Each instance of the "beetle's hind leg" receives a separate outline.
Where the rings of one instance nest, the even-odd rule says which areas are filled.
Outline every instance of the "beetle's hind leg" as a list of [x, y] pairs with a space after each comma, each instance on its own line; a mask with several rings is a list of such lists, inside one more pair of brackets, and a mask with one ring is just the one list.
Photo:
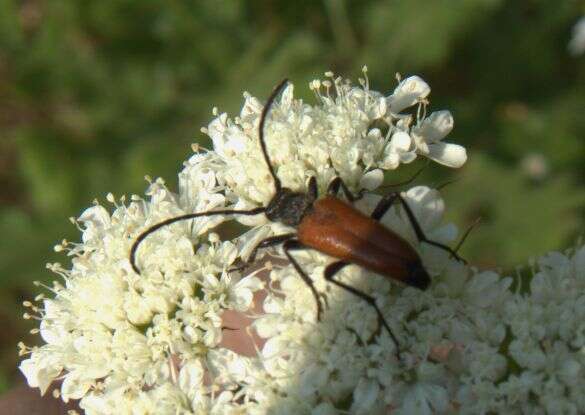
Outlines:
[[[399, 343], [397, 339], [383, 315], [375, 303], [375, 299], [367, 294], [345, 284], [333, 279], [334, 275], [340, 271], [350, 263], [343, 261], [337, 261], [328, 265], [324, 272], [324, 278], [328, 281], [352, 293], [368, 302], [376, 311], [378, 318], [378, 327], [374, 335], [378, 334], [383, 326], [388, 332], [396, 346], [396, 355], [399, 360], [400, 358]], [[386, 202], [384, 197], [378, 204], [370, 216], [374, 220], [379, 221], [394, 202], [394, 200], [386, 200]], [[341, 178], [337, 177], [329, 184], [328, 193], [336, 194], [341, 185], [347, 198], [351, 200], [347, 193], [351, 194], [343, 182]]]
[[327, 299], [318, 292], [314, 285], [313, 280], [309, 276], [301, 267], [291, 254], [290, 251], [304, 249], [308, 249], [301, 242], [295, 239], [290, 239], [283, 243], [283, 250], [285, 254], [294, 267], [297, 272], [310, 289], [315, 299], [317, 307], [317, 320], [321, 321], [322, 316], [323, 312], [323, 308], [322, 301], [323, 301], [327, 307]]
[[376, 303], [375, 298], [349, 285], [335, 279], [334, 276], [344, 267], [349, 264], [343, 261], [336, 261], [336, 262], [329, 264], [324, 271], [324, 278], [329, 282], [361, 298], [369, 304], [376, 311], [378, 318], [378, 322], [387, 330], [395, 345], [395, 351], [397, 359], [400, 360], [400, 355], [399, 344], [397, 339]]
[[370, 216], [376, 220], [380, 220], [389, 209], [396, 201], [400, 202], [404, 209], [416, 235], [418, 240], [437, 247], [449, 253], [454, 258], [463, 263], [467, 264], [467, 261], [460, 257], [455, 250], [444, 244], [434, 241], [428, 239], [424, 233], [412, 211], [405, 199], [397, 191], [384, 196], [379, 202]]

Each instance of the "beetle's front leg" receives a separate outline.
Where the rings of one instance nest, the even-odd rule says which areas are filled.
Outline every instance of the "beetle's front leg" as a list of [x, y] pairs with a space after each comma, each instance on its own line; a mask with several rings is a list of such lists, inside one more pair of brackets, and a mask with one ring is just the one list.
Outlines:
[[251, 254], [246, 261], [242, 261], [243, 263], [242, 265], [229, 269], [229, 272], [241, 271], [249, 266], [254, 263], [256, 257], [259, 250], [281, 244], [292, 238], [297, 235], [294, 233], [288, 233], [286, 234], [278, 235], [270, 237], [264, 239], [255, 246]]
[[356, 195], [353, 194], [341, 178], [341, 177], [337, 176], [330, 182], [327, 189], [327, 193], [330, 195], [335, 196], [338, 194], [340, 188], [341, 188], [346, 198], [352, 203], [362, 198], [364, 194], [364, 190], [361, 191]]

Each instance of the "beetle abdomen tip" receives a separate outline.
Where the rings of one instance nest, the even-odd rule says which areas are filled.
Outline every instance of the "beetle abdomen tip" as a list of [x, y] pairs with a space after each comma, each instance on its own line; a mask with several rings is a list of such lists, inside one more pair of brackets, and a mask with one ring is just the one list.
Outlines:
[[429, 286], [431, 282], [430, 277], [424, 268], [421, 266], [413, 269], [405, 282], [407, 285], [413, 286], [422, 290], [426, 290]]

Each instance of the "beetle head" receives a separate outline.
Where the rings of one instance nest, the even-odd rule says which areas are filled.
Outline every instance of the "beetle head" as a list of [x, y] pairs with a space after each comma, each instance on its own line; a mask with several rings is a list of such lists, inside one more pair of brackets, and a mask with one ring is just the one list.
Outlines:
[[303, 217], [311, 207], [314, 200], [310, 195], [304, 193], [294, 192], [292, 190], [283, 187], [275, 195], [266, 207], [265, 214], [270, 221], [276, 222], [280, 222], [286, 225], [295, 227], [299, 225]]

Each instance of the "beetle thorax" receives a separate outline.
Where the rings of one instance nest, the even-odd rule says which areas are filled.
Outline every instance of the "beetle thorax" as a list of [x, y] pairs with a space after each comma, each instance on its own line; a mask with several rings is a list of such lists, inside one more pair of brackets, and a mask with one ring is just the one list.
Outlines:
[[266, 208], [265, 214], [268, 219], [273, 222], [279, 222], [289, 226], [295, 227], [299, 225], [303, 217], [312, 206], [314, 200], [308, 195], [304, 193], [293, 192], [292, 190], [283, 187], [273, 198], [269, 203]]

